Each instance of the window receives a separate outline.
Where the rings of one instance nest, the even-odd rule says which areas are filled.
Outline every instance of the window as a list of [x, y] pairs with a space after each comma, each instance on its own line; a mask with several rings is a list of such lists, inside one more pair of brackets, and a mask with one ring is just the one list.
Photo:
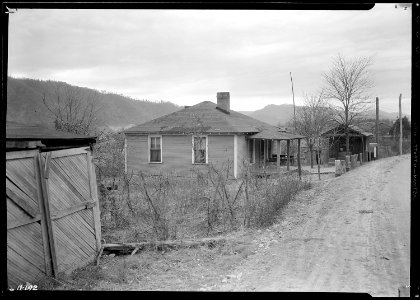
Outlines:
[[161, 136], [153, 136], [149, 137], [149, 162], [154, 163], [161, 163], [162, 161], [162, 149], [161, 144], [162, 146], [161, 139], [162, 139]]
[[207, 137], [203, 136], [194, 136], [193, 139], [193, 163], [196, 164], [206, 164], [207, 162]]

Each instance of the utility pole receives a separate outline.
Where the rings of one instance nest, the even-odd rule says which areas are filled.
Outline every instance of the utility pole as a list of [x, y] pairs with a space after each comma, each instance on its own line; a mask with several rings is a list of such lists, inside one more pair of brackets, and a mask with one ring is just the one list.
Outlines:
[[377, 160], [379, 157], [379, 125], [378, 127], [379, 121], [379, 99], [380, 98], [376, 97], [376, 141], [377, 145], [376, 158]]
[[402, 155], [402, 126], [401, 108], [401, 102], [402, 94], [400, 94], [399, 99], [399, 114], [400, 130], [400, 142], [399, 140], [400, 155]]
[[[291, 83], [292, 87], [293, 107], [294, 109], [294, 133], [296, 133], [296, 113], [295, 108], [294, 93], [293, 86], [292, 73], [290, 72]], [[298, 155], [300, 156], [300, 143], [300, 139], [298, 139]], [[300, 177], [300, 157], [299, 157], [298, 156], [298, 161], [299, 167], [298, 165], [299, 171], [299, 179]]]
[[379, 120], [379, 99], [380, 98], [376, 97], [376, 143], [379, 143], [379, 132], [378, 128]]
[[296, 114], [295, 107], [294, 94], [293, 85], [292, 74], [290, 71], [290, 75], [292, 87], [292, 94], [293, 100], [294, 116], [294, 130], [296, 133]]

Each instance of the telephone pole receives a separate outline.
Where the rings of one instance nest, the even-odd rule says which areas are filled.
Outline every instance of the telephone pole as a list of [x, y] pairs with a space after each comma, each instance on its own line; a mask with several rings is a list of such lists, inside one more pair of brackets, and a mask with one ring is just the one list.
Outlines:
[[379, 125], [378, 127], [379, 121], [379, 99], [380, 98], [376, 97], [376, 141], [377, 145], [376, 158], [377, 160], [379, 157]]
[[293, 85], [292, 74], [290, 71], [290, 75], [292, 87], [292, 94], [293, 100], [294, 116], [294, 130], [296, 133], [296, 114], [295, 107], [294, 94]]
[[401, 102], [402, 94], [400, 94], [399, 99], [399, 114], [400, 130], [400, 136], [399, 145], [400, 151], [400, 155], [402, 155], [402, 133], [403, 135], [402, 125], [401, 108]]

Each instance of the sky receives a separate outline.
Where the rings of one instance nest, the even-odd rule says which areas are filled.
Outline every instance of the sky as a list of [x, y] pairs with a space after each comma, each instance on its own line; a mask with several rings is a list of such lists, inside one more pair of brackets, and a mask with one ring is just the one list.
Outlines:
[[74, 85], [125, 95], [132, 98], [156, 101], [170, 101], [179, 105], [193, 105], [203, 101], [216, 102], [216, 92], [230, 92], [231, 110], [250, 111], [260, 109], [270, 104], [293, 104], [290, 76], [292, 72], [294, 93], [296, 105], [303, 105], [303, 95], [316, 93], [323, 85], [322, 73], [327, 71], [333, 60], [339, 53], [349, 59], [357, 57], [372, 57], [373, 61], [369, 71], [375, 85], [371, 90], [372, 100], [379, 96], [380, 109], [389, 112], [398, 112], [398, 96], [402, 94], [402, 112], [411, 113], [411, 37], [412, 9], [389, 3], [382, 3], [367, 11], [349, 10], [338, 11], [322, 10], [171, 10], [156, 9], [118, 10], [98, 9], [90, 10], [68, 9], [21, 9], [9, 15], [8, 76], [61, 81]]

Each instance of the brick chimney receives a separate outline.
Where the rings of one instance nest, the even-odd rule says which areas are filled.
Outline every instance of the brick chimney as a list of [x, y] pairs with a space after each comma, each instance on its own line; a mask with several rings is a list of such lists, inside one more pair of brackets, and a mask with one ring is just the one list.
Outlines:
[[230, 112], [230, 93], [228, 92], [218, 92], [217, 95], [217, 108], [229, 114]]

